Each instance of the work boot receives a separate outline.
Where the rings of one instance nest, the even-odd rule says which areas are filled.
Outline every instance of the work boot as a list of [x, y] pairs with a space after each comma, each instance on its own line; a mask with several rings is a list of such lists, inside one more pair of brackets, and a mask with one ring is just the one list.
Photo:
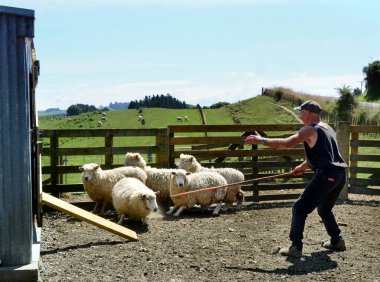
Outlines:
[[297, 246], [291, 245], [293, 246], [281, 248], [279, 251], [280, 254], [284, 256], [298, 257], [298, 258], [302, 256], [302, 250], [300, 250]]
[[344, 239], [340, 239], [340, 240], [333, 244], [330, 240], [323, 243], [322, 246], [323, 247], [330, 250], [337, 251], [345, 251], [346, 249], [345, 243]]

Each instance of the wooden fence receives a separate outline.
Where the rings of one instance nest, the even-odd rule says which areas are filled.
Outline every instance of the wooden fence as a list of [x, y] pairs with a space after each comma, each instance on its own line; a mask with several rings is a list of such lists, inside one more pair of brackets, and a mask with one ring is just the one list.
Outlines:
[[[42, 151], [42, 156], [50, 159], [49, 165], [42, 165], [42, 172], [44, 181], [43, 190], [56, 196], [65, 192], [83, 192], [83, 183], [65, 183], [62, 175], [71, 173], [81, 175], [77, 165], [67, 165], [62, 162], [62, 158], [69, 156], [99, 155], [104, 157], [104, 162], [99, 164], [105, 169], [123, 165], [115, 161], [115, 155], [123, 156], [127, 152], [138, 152], [144, 155], [153, 155], [151, 166], [166, 168], [174, 168], [180, 154], [191, 154], [206, 167], [231, 167], [239, 169], [244, 173], [246, 180], [287, 172], [304, 160], [304, 151], [302, 146], [283, 150], [274, 150], [264, 146], [248, 145], [243, 145], [243, 136], [256, 130], [263, 136], [275, 138], [288, 136], [299, 130], [300, 124], [289, 124], [285, 125], [186, 125], [155, 129], [102, 129], [80, 130], [40, 130], [40, 137], [46, 141]], [[380, 147], [380, 141], [359, 140], [359, 136], [370, 133], [380, 133], [380, 128], [344, 125], [337, 128], [338, 141], [344, 158], [351, 160], [350, 173], [350, 186], [349, 192], [362, 193], [369, 191], [375, 193], [379, 191], [374, 186], [380, 186], [380, 178], [361, 179], [356, 177], [360, 173], [370, 173], [374, 175], [380, 174], [380, 156], [359, 154], [361, 146]], [[243, 186], [243, 190], [250, 193], [246, 193], [248, 201], [286, 200], [298, 197], [312, 173], [307, 173], [300, 177], [289, 177], [271, 182], [261, 182]], [[65, 148], [60, 140], [64, 138], [88, 138], [95, 137], [104, 139], [104, 145], [92, 147]], [[148, 145], [129, 146], [121, 144], [115, 145], [115, 137], [131, 138], [144, 136], [153, 138], [154, 142]], [[368, 161], [372, 162], [371, 167], [362, 167], [357, 165]], [[350, 135], [352, 131], [352, 139], [350, 144]], [[349, 157], [349, 148], [352, 152]]]
[[[126, 152], [139, 152], [143, 154], [154, 154], [156, 162], [154, 165], [160, 167], [168, 167], [167, 156], [167, 128], [161, 129], [99, 129], [77, 130], [40, 130], [40, 138], [49, 138], [49, 146], [44, 146], [42, 150], [42, 157], [49, 156], [50, 160], [49, 165], [42, 165], [42, 172], [43, 176], [49, 175], [43, 182], [43, 191], [51, 193], [55, 196], [59, 196], [60, 193], [67, 192], [78, 192], [83, 191], [83, 183], [71, 184], [64, 183], [62, 175], [72, 173], [81, 174], [77, 165], [66, 165], [62, 160], [68, 156], [99, 155], [104, 157], [104, 163], [100, 163], [103, 169], [108, 169], [120, 166], [122, 164], [116, 164], [114, 159], [115, 155], [125, 155]], [[104, 145], [97, 147], [85, 147], [69, 148], [63, 147], [60, 141], [64, 138], [94, 138], [99, 137], [104, 139]], [[117, 137], [131, 138], [136, 137], [154, 137], [154, 144], [142, 146], [115, 146], [114, 142]]]
[[[376, 140], [380, 132], [380, 126], [351, 126], [350, 130], [351, 134], [350, 146], [351, 150], [350, 157], [350, 164], [349, 191], [350, 193], [369, 194], [375, 194], [380, 195], [380, 154], [378, 149], [380, 148], [380, 140]], [[369, 177], [364, 178], [365, 175]]]

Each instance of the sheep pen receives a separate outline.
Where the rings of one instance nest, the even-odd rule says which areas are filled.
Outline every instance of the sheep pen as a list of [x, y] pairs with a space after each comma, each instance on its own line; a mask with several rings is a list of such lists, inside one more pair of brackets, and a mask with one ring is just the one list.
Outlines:
[[[232, 209], [221, 213], [218, 217], [212, 216], [212, 208], [204, 210], [197, 208], [186, 210], [177, 218], [160, 213], [152, 213], [148, 219], [148, 226], [144, 227], [133, 221], [125, 221], [124, 226], [137, 231], [138, 241], [132, 242], [58, 212], [44, 211], [41, 244], [41, 277], [43, 281], [279, 281], [379, 281], [380, 271], [378, 259], [380, 255], [380, 241], [378, 224], [380, 215], [380, 196], [355, 195], [351, 193], [348, 201], [337, 203], [334, 210], [346, 240], [347, 250], [343, 252], [328, 252], [319, 245], [328, 237], [315, 211], [307, 219], [305, 228], [304, 251], [302, 259], [288, 259], [277, 254], [277, 247], [289, 244], [288, 239], [292, 201], [251, 203], [244, 202], [241, 210]], [[108, 219], [117, 222], [117, 213], [106, 214]]]

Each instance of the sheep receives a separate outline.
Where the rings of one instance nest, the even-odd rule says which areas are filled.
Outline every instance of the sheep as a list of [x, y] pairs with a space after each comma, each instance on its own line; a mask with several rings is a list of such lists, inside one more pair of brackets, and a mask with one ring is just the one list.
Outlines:
[[188, 116], [186, 114], [184, 118], [187, 123], [189, 120]]
[[146, 184], [149, 188], [156, 192], [158, 191], [160, 192], [157, 197], [157, 199], [160, 205], [165, 211], [169, 210], [170, 206], [172, 202], [170, 195], [170, 185], [171, 173], [177, 169], [154, 168], [150, 166], [147, 166], [145, 161], [142, 156], [138, 153], [127, 153], [124, 162], [124, 166], [134, 166], [139, 167], [144, 169], [147, 175], [147, 179]]
[[141, 115], [138, 116], [138, 121], [140, 121], [144, 120], [143, 116]]
[[101, 127], [103, 124], [103, 122], [99, 120], [97, 124], [98, 127]]
[[[92, 200], [96, 203], [94, 208], [93, 213], [103, 214], [108, 203], [112, 203], [111, 195], [113, 186], [121, 179], [127, 177], [134, 177], [138, 179], [144, 183], [146, 182], [147, 176], [144, 170], [140, 168], [134, 167], [122, 167], [106, 170], [102, 170], [99, 164], [94, 163], [85, 164], [79, 168], [82, 172], [82, 180], [84, 189]], [[102, 205], [100, 212], [99, 211], [100, 205]]]
[[125, 166], [134, 166], [139, 167], [143, 169], [145, 169], [146, 165], [146, 163], [142, 156], [138, 153], [127, 152], [125, 156], [124, 165]]
[[177, 117], [176, 120], [177, 118], [177, 122], [182, 122], [183, 121], [182, 117]]
[[[222, 175], [226, 180], [228, 184], [230, 184], [244, 181], [244, 174], [237, 169], [229, 168], [208, 168], [202, 167], [200, 163], [196, 159], [193, 155], [180, 154], [180, 161], [178, 164], [178, 168], [183, 169], [189, 172], [212, 171], [216, 172]], [[225, 199], [222, 201], [226, 204], [223, 210], [227, 210], [236, 200], [237, 204], [237, 208], [240, 209], [242, 204], [244, 200], [244, 195], [241, 189], [241, 185], [236, 185], [228, 187]]]
[[118, 224], [122, 225], [125, 218], [126, 217], [136, 220], [141, 220], [144, 226], [147, 224], [147, 217], [152, 211], [155, 212], [159, 209], [158, 208], [156, 200], [156, 194], [159, 192], [154, 192], [146, 186], [139, 180], [135, 178], [127, 177], [117, 182], [112, 190], [112, 201], [113, 205], [119, 216]]
[[106, 116], [106, 112], [102, 112], [102, 116], [105, 117]]
[[[219, 173], [208, 171], [210, 172], [205, 172], [191, 173], [181, 169], [176, 172], [172, 172], [172, 176], [170, 184], [170, 192], [171, 196], [184, 192], [192, 191], [210, 187], [227, 185], [227, 181]], [[226, 188], [219, 188], [221, 189], [210, 190], [176, 197], [172, 197], [174, 206], [166, 213], [170, 215], [174, 213], [174, 216], [179, 216], [182, 211], [186, 208], [191, 208], [195, 205], [198, 204], [204, 207], [215, 203], [217, 204], [213, 212], [213, 215], [218, 215], [220, 211], [222, 202], [226, 194]]]
[[107, 118], [104, 116], [102, 116], [101, 119], [102, 122], [107, 122]]

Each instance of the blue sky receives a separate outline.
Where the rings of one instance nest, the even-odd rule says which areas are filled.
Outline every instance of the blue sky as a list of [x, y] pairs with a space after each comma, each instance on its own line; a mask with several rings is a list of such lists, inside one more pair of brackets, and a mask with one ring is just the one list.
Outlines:
[[337, 96], [336, 88], [344, 86], [360, 87], [363, 79], [362, 69], [372, 61], [380, 59], [380, 0], [222, 0], [155, 0], [85, 0], [35, 0], [31, 1], [3, 0], [1, 5], [31, 9], [35, 10], [35, 46], [41, 69], [36, 97], [38, 110], [56, 107], [65, 109], [70, 105], [80, 103], [106, 107], [111, 102], [126, 102], [152, 95], [169, 93], [181, 101], [208, 106], [219, 101], [234, 102], [253, 97], [261, 93], [261, 87], [281, 86], [316, 95]]

